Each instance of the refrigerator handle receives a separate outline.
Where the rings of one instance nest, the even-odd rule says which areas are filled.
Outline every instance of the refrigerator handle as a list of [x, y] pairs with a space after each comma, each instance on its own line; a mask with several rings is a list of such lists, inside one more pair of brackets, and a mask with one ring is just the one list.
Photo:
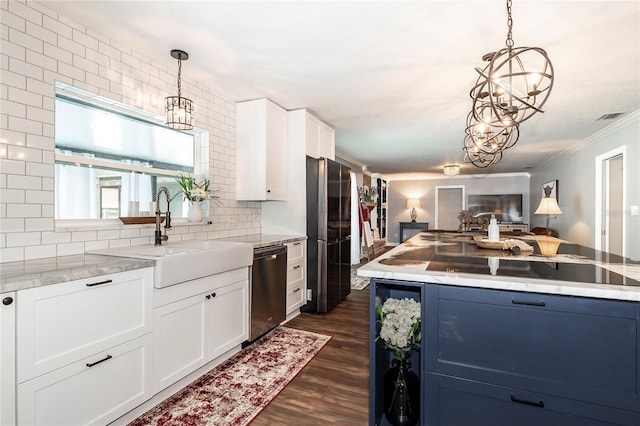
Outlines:
[[327, 312], [327, 243], [318, 239], [317, 244], [318, 275], [317, 276], [317, 308], [319, 312]]

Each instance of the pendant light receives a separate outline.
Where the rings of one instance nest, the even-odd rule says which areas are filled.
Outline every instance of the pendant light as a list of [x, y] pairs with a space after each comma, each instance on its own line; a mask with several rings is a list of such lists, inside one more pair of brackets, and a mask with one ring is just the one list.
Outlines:
[[178, 75], [177, 80], [178, 92], [178, 96], [170, 96], [165, 98], [165, 125], [170, 128], [178, 130], [192, 130], [194, 126], [194, 120], [193, 113], [194, 109], [193, 102], [189, 99], [181, 96], [181, 72], [182, 60], [188, 60], [189, 56], [187, 53], [181, 50], [171, 50], [171, 56], [178, 60]]
[[478, 121], [488, 122], [493, 125], [500, 123], [504, 125], [519, 124], [538, 112], [543, 112], [542, 107], [549, 97], [554, 81], [553, 68], [545, 50], [538, 47], [514, 47], [514, 42], [512, 36], [513, 21], [511, 12], [512, 0], [507, 0], [508, 30], [506, 42], [507, 47], [483, 56], [483, 60], [489, 63], [482, 69], [475, 68], [479, 75], [475, 85], [470, 92], [473, 102], [472, 112]]
[[502, 158], [503, 151], [515, 145], [519, 138], [519, 125], [505, 126], [493, 124], [483, 121], [478, 121], [472, 112], [467, 116], [467, 126], [465, 130], [466, 135], [464, 141], [464, 145], [463, 149], [465, 153], [464, 161], [470, 163], [479, 168], [485, 168], [493, 165], [499, 162]]

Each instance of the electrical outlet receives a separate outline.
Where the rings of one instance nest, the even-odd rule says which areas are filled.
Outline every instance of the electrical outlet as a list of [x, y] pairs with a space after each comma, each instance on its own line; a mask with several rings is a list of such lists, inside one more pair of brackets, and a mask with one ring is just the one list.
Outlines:
[[312, 289], [307, 289], [307, 301], [311, 301], [312, 299]]
[[630, 206], [630, 212], [631, 216], [638, 216], [639, 214], [639, 206], [635, 205], [631, 205], [633, 206]]

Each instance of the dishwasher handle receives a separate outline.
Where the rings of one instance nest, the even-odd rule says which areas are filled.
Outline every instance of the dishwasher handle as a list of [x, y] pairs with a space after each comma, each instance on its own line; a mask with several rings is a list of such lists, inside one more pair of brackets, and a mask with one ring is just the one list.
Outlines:
[[282, 245], [283, 246], [271, 246], [259, 248], [254, 249], [254, 260], [259, 259], [268, 258], [272, 259], [280, 255], [286, 254], [287, 250], [286, 246]]

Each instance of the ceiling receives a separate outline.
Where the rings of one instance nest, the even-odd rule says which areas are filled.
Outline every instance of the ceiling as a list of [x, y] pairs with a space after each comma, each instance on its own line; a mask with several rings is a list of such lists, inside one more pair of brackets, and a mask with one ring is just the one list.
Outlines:
[[426, 173], [442, 173], [443, 164], [460, 163], [462, 174], [520, 172], [532, 169], [613, 123], [609, 120], [596, 120], [605, 113], [630, 113], [640, 108], [640, 1], [514, 1], [512, 5], [514, 46], [542, 47], [547, 51], [555, 72], [554, 88], [541, 113], [521, 124], [519, 142], [506, 152], [501, 163], [484, 170], [463, 162], [463, 143], [466, 118], [471, 107], [470, 90], [476, 79], [475, 67], [482, 65], [481, 56], [504, 47], [507, 29], [505, 1], [305, 1], [293, 2], [257, 1], [47, 1], [45, 6], [168, 67], [177, 67], [168, 52], [175, 47], [187, 51], [191, 58], [183, 64], [183, 79], [212, 89], [235, 101], [267, 97], [287, 109], [307, 108], [336, 128], [336, 149], [339, 155], [391, 178]]

